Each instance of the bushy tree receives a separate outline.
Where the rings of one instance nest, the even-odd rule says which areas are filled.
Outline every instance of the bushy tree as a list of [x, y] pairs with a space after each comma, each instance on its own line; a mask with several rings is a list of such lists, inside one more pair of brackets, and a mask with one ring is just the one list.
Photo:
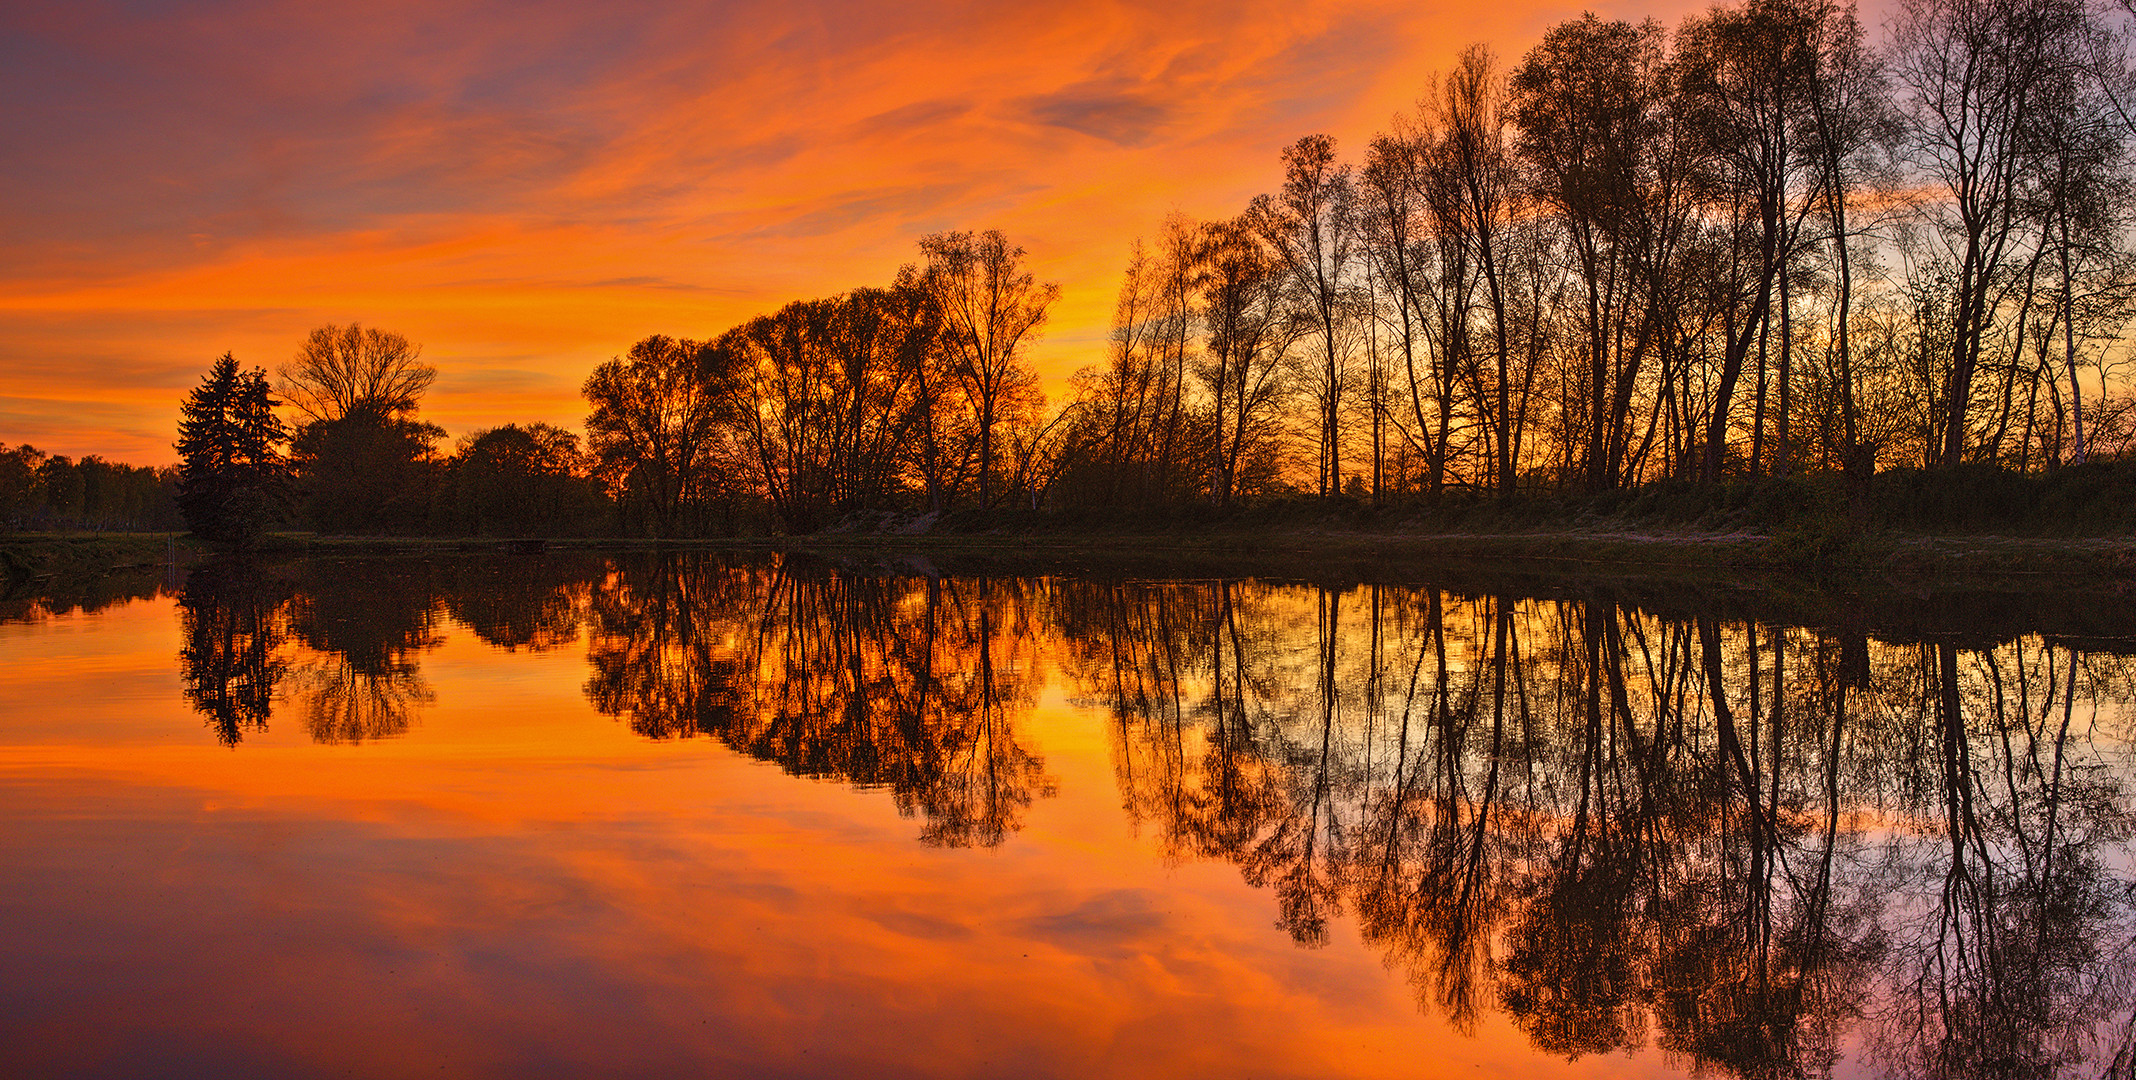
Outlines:
[[445, 435], [438, 426], [384, 411], [372, 405], [360, 405], [336, 419], [305, 424], [294, 441], [293, 453], [299, 472], [304, 518], [315, 530], [333, 533], [410, 533], [424, 530], [439, 466], [435, 446]]
[[655, 335], [635, 343], [627, 356], [604, 363], [591, 374], [581, 390], [594, 409], [586, 421], [589, 448], [598, 474], [618, 500], [643, 510], [651, 533], [663, 537], [683, 535], [687, 524], [720, 485], [724, 445], [723, 404], [715, 387], [726, 380], [705, 370], [705, 344]]
[[273, 410], [276, 405], [263, 370], [241, 371], [231, 354], [225, 353], [181, 406], [182, 419], [176, 448], [182, 458], [178, 503], [187, 525], [195, 534], [216, 543], [249, 544], [283, 516], [288, 504], [288, 465], [281, 448], [289, 436]]
[[466, 436], [446, 466], [445, 501], [436, 524], [473, 535], [532, 537], [583, 535], [597, 524], [604, 508], [600, 490], [590, 475], [576, 435], [544, 423], [510, 424]]

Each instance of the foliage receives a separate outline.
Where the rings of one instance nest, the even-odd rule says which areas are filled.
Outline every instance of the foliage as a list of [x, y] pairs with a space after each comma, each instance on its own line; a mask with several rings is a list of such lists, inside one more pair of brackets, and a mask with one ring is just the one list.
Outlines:
[[370, 533], [403, 534], [425, 532], [433, 492], [441, 469], [435, 446], [445, 433], [437, 426], [391, 414], [365, 403], [332, 420], [313, 421], [298, 431], [293, 446], [304, 520], [316, 531], [341, 534]]
[[565, 537], [594, 534], [605, 524], [607, 505], [597, 482], [592, 479], [574, 433], [536, 422], [528, 425], [506, 425], [465, 436], [444, 468], [438, 509], [433, 516], [434, 527], [460, 536]]
[[190, 530], [211, 542], [248, 545], [283, 517], [289, 502], [288, 466], [281, 448], [289, 436], [274, 412], [274, 401], [263, 370], [241, 371], [232, 355], [226, 352], [182, 405], [177, 450], [181, 457], [177, 503]]

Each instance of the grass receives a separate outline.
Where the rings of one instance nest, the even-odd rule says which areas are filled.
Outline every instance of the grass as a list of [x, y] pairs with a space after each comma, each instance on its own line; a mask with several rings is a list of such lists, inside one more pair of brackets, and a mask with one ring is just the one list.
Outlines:
[[[855, 518], [867, 531], [675, 541], [614, 539], [526, 540], [435, 537], [338, 537], [284, 532], [259, 546], [269, 555], [639, 550], [665, 548], [784, 550], [884, 562], [908, 558], [1080, 566], [1125, 566], [1295, 577], [1332, 573], [1364, 579], [1459, 563], [1510, 571], [1611, 576], [1980, 577], [2136, 580], [2136, 462], [2109, 462], [2026, 475], [1984, 465], [1940, 470], [1891, 470], [1874, 476], [1857, 504], [1836, 474], [1706, 484], [1673, 481], [1587, 495], [1529, 494], [1506, 498], [1457, 491], [1383, 508], [1350, 498], [1279, 498], [1221, 509], [1195, 504], [1037, 513], [1011, 511], [951, 513], [918, 536], [895, 531], [901, 520], [884, 514]], [[76, 578], [185, 559], [195, 550], [182, 536], [106, 534], [0, 536], [0, 585], [18, 590], [26, 580]]]

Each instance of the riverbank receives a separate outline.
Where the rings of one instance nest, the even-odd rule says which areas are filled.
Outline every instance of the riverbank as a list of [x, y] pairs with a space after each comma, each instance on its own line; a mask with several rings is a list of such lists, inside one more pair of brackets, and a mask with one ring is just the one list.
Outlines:
[[[2136, 587], [2136, 536], [2096, 537], [1923, 536], [1892, 533], [1835, 536], [1826, 534], [1600, 529], [1502, 532], [1407, 532], [1328, 528], [1184, 528], [1082, 532], [1025, 527], [982, 532], [856, 533], [665, 540], [598, 538], [550, 539], [329, 536], [278, 533], [265, 539], [258, 552], [269, 556], [576, 551], [717, 550], [810, 553], [839, 558], [889, 562], [916, 558], [1058, 566], [1147, 564], [1174, 573], [1201, 567], [1230, 574], [1278, 577], [1374, 577], [1411, 567], [1463, 565], [1533, 573], [1616, 576], [1737, 576], [1747, 573], [1821, 577], [2085, 579]], [[183, 535], [107, 533], [0, 537], [0, 570], [12, 584], [184, 564], [205, 554], [205, 547]]]
[[[257, 556], [271, 564], [335, 562], [409, 559], [429, 569], [513, 577], [600, 576], [608, 556], [693, 555], [717, 564], [729, 557], [778, 552], [798, 567], [931, 576], [1015, 578], [1049, 575], [1125, 583], [1260, 579], [1331, 587], [1430, 585], [1472, 595], [1498, 594], [1604, 603], [1692, 617], [1843, 628], [1892, 640], [1999, 640], [2034, 633], [2116, 653], [2136, 653], [2136, 538], [1868, 537], [1850, 546], [1851, 565], [1800, 569], [1786, 540], [1746, 533], [1553, 532], [1431, 535], [1269, 529], [1124, 533], [847, 534], [670, 541], [584, 539], [552, 540], [275, 536]], [[0, 586], [0, 620], [98, 607], [179, 588], [186, 564], [208, 557], [178, 537], [105, 535], [0, 539], [0, 566], [11, 570]]]
[[201, 548], [186, 535], [171, 533], [67, 533], [0, 536], [0, 621], [25, 618], [37, 612], [56, 613], [77, 610], [96, 610], [115, 602], [151, 595], [182, 580], [182, 568], [202, 556]]
[[34, 533], [0, 536], [0, 588], [26, 581], [73, 578], [181, 564], [201, 555], [202, 545], [184, 533], [81, 533]]
[[914, 558], [1045, 566], [1069, 572], [1079, 567], [1146, 565], [1170, 573], [1197, 572], [1289, 578], [1329, 576], [1371, 578], [1429, 566], [1459, 564], [1546, 574], [1733, 577], [1745, 574], [1823, 577], [2079, 579], [2136, 583], [2136, 537], [1918, 536], [1892, 533], [1846, 536], [1683, 531], [1567, 530], [1495, 533], [1422, 533], [1300, 528], [1203, 528], [1162, 530], [1085, 532], [1009, 529], [988, 532], [850, 533], [673, 540], [424, 538], [277, 536], [266, 546], [276, 554], [312, 554], [681, 550], [779, 551], [888, 562]]

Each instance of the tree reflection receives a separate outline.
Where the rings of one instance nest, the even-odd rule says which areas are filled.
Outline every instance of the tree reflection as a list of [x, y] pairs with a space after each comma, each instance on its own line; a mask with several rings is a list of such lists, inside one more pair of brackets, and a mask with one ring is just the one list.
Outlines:
[[1570, 1057], [1652, 1047], [1695, 1072], [1762, 1078], [1828, 1076], [1843, 1057], [1866, 1055], [1895, 1076], [2129, 1076], [2136, 1067], [2136, 793], [2130, 786], [2136, 663], [2088, 644], [2035, 636], [1871, 636], [1858, 621], [1816, 629], [1706, 614], [1662, 615], [1607, 596], [1543, 600], [1376, 586], [1345, 590], [1244, 581], [1116, 581], [858, 574], [798, 560], [686, 553], [585, 561], [535, 559], [434, 569], [406, 562], [315, 565], [291, 579], [232, 564], [198, 569], [181, 596], [186, 694], [227, 744], [263, 728], [281, 687], [319, 741], [362, 741], [400, 733], [432, 695], [417, 666], [447, 614], [499, 649], [548, 649], [586, 635], [589, 702], [653, 740], [706, 736], [794, 774], [886, 791], [928, 844], [994, 847], [1013, 837], [1053, 784], [1023, 732], [1042, 683], [1041, 658], [1058, 668], [1072, 699], [1104, 709], [1122, 805], [1172, 860], [1222, 859], [1268, 893], [1277, 923], [1304, 946], [1324, 944], [1347, 923], [1412, 981], [1418, 1000], [1463, 1030], [1498, 1012], [1541, 1049]]
[[279, 694], [297, 709], [309, 737], [324, 744], [357, 743], [402, 735], [436, 695], [420, 671], [420, 656], [443, 642], [440, 615], [448, 613], [483, 641], [506, 650], [547, 650], [575, 641], [592, 583], [604, 559], [466, 559], [447, 571], [416, 560], [359, 560], [297, 563], [278, 567], [243, 561], [214, 562], [191, 570], [178, 601], [185, 642], [180, 658], [187, 700], [208, 717], [220, 740], [233, 746], [248, 733], [263, 731]]
[[523, 649], [540, 652], [576, 643], [593, 585], [605, 571], [605, 561], [596, 557], [560, 558], [553, 556], [520, 555], [464, 561], [456, 565], [441, 590], [446, 612], [484, 642], [508, 652]]
[[884, 578], [796, 566], [729, 562], [708, 555], [621, 560], [592, 595], [587, 695], [599, 712], [628, 717], [633, 730], [657, 739], [705, 734], [795, 774], [888, 789], [901, 812], [924, 819], [923, 840], [946, 846], [996, 846], [1018, 831], [1033, 800], [1052, 792], [1041, 761], [1020, 742], [1015, 721], [1033, 702], [1038, 687], [1025, 583]]
[[1320, 944], [1342, 911], [1459, 1027], [1499, 1007], [1542, 1049], [1570, 1057], [1654, 1045], [1695, 1069], [1748, 1077], [1822, 1076], [1865, 1039], [1892, 1070], [1907, 1075], [2055, 1075], [2131, 1056], [2131, 1000], [2123, 963], [2136, 936], [2128, 765], [2129, 664], [2036, 640], [1874, 644], [1862, 633], [1658, 617], [1611, 603], [1464, 598], [1429, 590], [1332, 590], [1217, 582], [1204, 585], [1061, 584], [1054, 603], [1070, 685], [1111, 709], [1117, 771], [1129, 806], [1176, 858], [1221, 857], [1270, 890], [1278, 921], [1304, 945]]
[[184, 643], [179, 658], [186, 702], [205, 716], [217, 740], [227, 746], [236, 746], [246, 734], [266, 730], [278, 684], [289, 668], [283, 647], [287, 634], [283, 609], [292, 592], [288, 581], [243, 562], [215, 562], [192, 570], [177, 600]]
[[415, 712], [436, 699], [420, 669], [418, 655], [442, 642], [437, 623], [439, 605], [429, 566], [401, 561], [353, 561], [310, 565], [290, 609], [290, 632], [312, 652], [291, 667], [291, 691], [303, 712], [306, 729], [314, 741], [329, 744], [358, 743], [399, 736], [409, 729]]

